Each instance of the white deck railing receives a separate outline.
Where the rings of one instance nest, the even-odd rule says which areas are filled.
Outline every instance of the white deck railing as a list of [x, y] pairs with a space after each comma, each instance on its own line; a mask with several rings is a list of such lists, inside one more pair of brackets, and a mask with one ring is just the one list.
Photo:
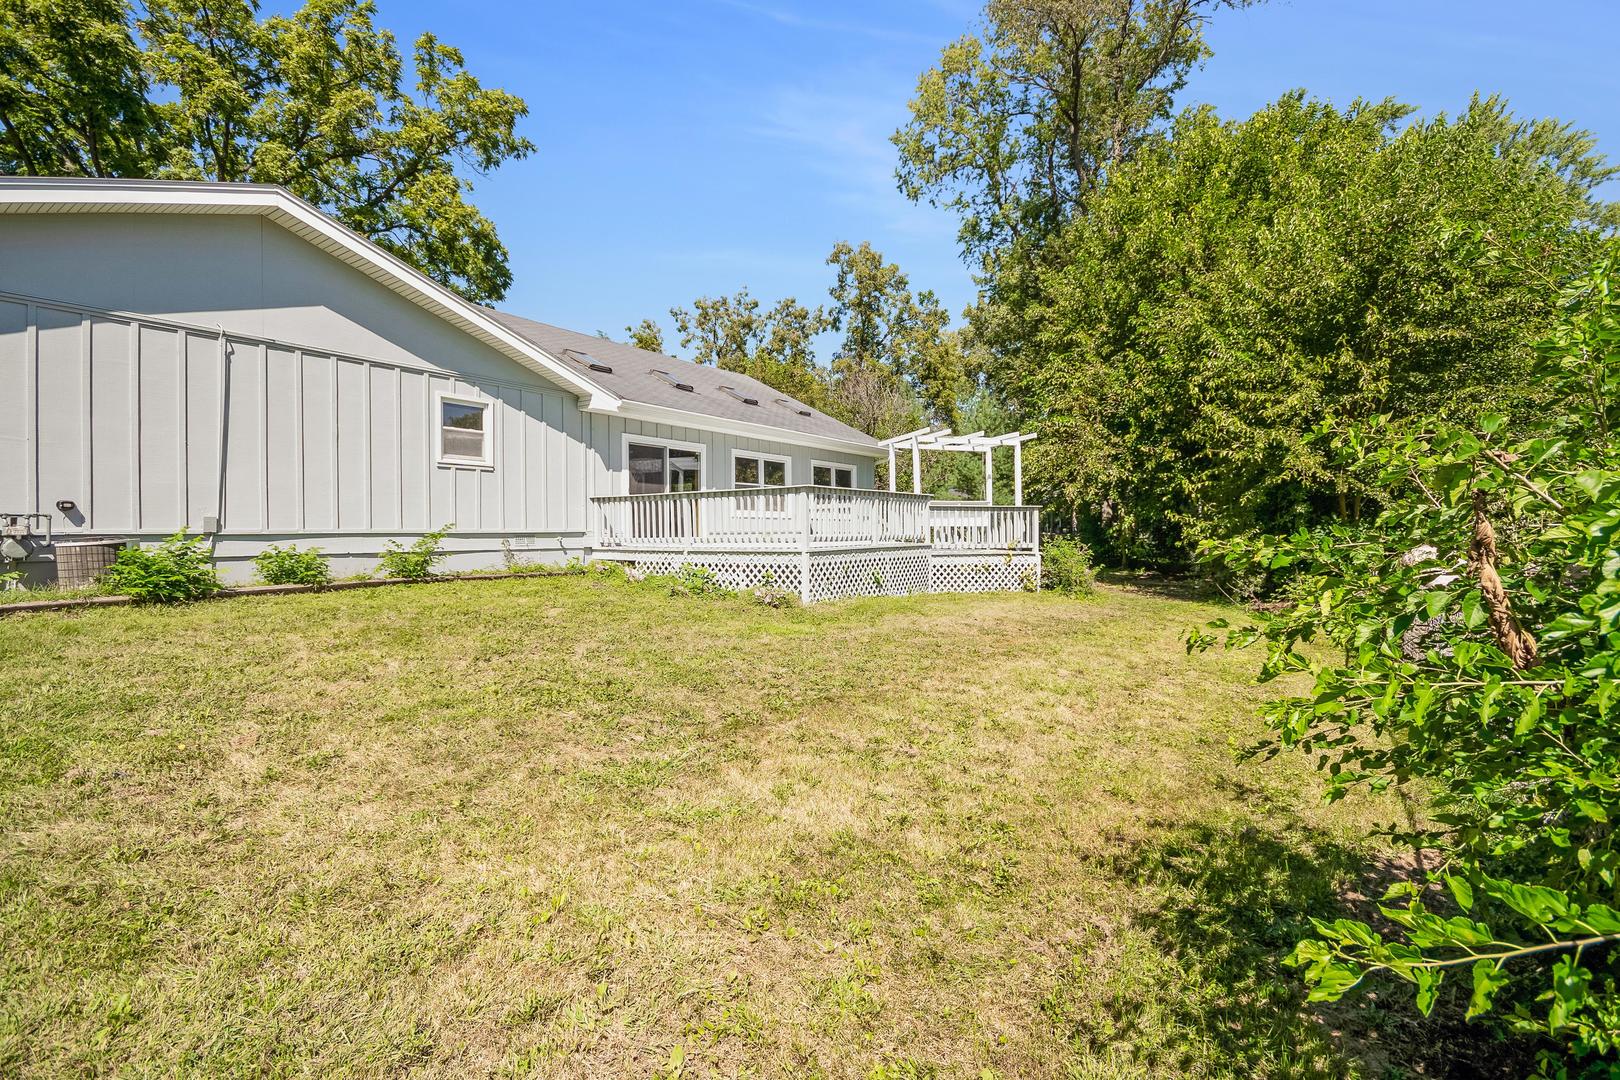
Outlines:
[[1035, 551], [1039, 549], [1039, 526], [1040, 506], [993, 506], [981, 503], [936, 502], [930, 505], [930, 542], [933, 549], [941, 551]]
[[825, 548], [926, 546], [929, 541], [929, 497], [912, 494], [803, 485], [783, 488], [703, 491], [595, 497], [598, 549], [769, 551], [805, 551]]

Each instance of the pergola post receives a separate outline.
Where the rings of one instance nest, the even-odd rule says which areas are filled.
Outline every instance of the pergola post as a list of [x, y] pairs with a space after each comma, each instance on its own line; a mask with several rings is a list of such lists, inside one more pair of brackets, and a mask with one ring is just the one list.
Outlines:
[[953, 436], [950, 429], [930, 427], [893, 436], [883, 441], [890, 462], [889, 489], [897, 492], [897, 455], [900, 448], [909, 447], [912, 461], [912, 492], [922, 494], [921, 450], [931, 450], [982, 453], [983, 459], [984, 503], [995, 506], [994, 477], [994, 449], [1011, 446], [1013, 454], [1013, 473], [1012, 496], [1014, 505], [1024, 506], [1022, 474], [1022, 444], [1038, 437], [1035, 433], [1010, 432], [988, 438], [983, 430]]
[[1024, 505], [1022, 481], [1022, 466], [1021, 455], [1022, 441], [1013, 442], [1014, 505], [1020, 506]]

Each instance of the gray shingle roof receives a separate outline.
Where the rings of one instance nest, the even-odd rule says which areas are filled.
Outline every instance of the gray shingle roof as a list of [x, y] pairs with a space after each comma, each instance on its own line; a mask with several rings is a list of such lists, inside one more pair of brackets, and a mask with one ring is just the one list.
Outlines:
[[[722, 419], [775, 427], [790, 432], [835, 439], [877, 448], [881, 444], [864, 433], [791, 398], [746, 375], [655, 353], [592, 335], [572, 331], [492, 309], [489, 313], [507, 328], [559, 360], [575, 365], [581, 376], [624, 400], [676, 409]], [[591, 357], [613, 370], [606, 372], [590, 368]], [[690, 391], [678, 388], [675, 383], [689, 385]], [[757, 406], [739, 399], [752, 398]]]

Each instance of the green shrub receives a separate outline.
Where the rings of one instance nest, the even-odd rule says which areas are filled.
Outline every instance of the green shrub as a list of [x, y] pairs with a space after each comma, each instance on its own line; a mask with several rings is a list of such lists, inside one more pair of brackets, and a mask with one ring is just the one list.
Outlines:
[[683, 564], [675, 574], [675, 591], [698, 595], [720, 595], [730, 592], [710, 568], [695, 564]]
[[380, 556], [379, 570], [384, 578], [423, 579], [434, 576], [434, 566], [447, 556], [440, 546], [444, 537], [455, 525], [447, 524], [439, 530], [427, 533], [407, 547], [396, 541], [390, 541]]
[[168, 603], [196, 600], [217, 592], [221, 585], [205, 541], [200, 537], [188, 539], [183, 529], [155, 547], [145, 548], [137, 546], [121, 550], [103, 580], [112, 592], [129, 596], [139, 601]]
[[1084, 595], [1092, 590], [1095, 574], [1090, 547], [1072, 538], [1059, 536], [1050, 538], [1042, 545], [1042, 586], [1046, 589], [1068, 595]]
[[634, 578], [625, 564], [613, 561], [598, 561], [586, 562], [582, 560], [571, 558], [564, 566], [561, 572], [568, 575], [576, 575], [602, 582], [617, 584], [627, 584], [640, 578]]
[[1329, 801], [1355, 793], [1418, 789], [1425, 804], [1406, 829], [1377, 830], [1412, 853], [1396, 867], [1376, 916], [1359, 907], [1334, 920], [1315, 919], [1289, 959], [1311, 987], [1310, 1001], [1334, 1001], [1403, 980], [1415, 988], [1415, 1008], [1424, 1015], [1449, 1000], [1494, 1039], [1486, 1013], [1520, 1036], [1550, 1039], [1534, 1076], [1615, 1077], [1620, 1050], [1620, 750], [1614, 706], [1620, 687], [1620, 440], [1620, 254], [1563, 293], [1564, 321], [1542, 346], [1537, 378], [1553, 407], [1520, 423], [1489, 413], [1466, 425], [1437, 415], [1322, 428], [1336, 474], [1369, 484], [1378, 497], [1376, 519], [1207, 545], [1208, 557], [1258, 572], [1287, 571], [1276, 603], [1235, 625], [1223, 620], [1189, 634], [1189, 648], [1263, 646], [1262, 681], [1281, 680], [1283, 694], [1264, 708], [1273, 736], [1256, 753], [1296, 747], [1323, 771]]
[[319, 549], [300, 550], [294, 544], [284, 548], [272, 545], [257, 556], [255, 562], [259, 577], [267, 584], [275, 585], [292, 584], [323, 586], [331, 582], [331, 572], [328, 563], [320, 554]]

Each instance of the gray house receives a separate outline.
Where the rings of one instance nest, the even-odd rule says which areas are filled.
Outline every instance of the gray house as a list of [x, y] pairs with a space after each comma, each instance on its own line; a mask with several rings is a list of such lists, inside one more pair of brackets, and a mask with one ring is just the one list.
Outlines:
[[11, 521], [10, 563], [32, 580], [49, 580], [61, 549], [91, 535], [152, 542], [183, 528], [208, 536], [227, 579], [249, 579], [252, 557], [272, 543], [320, 547], [340, 575], [370, 569], [384, 546], [447, 525], [451, 569], [498, 566], [508, 550], [527, 560], [618, 558], [650, 570], [702, 562], [737, 586], [773, 580], [811, 599], [854, 593], [897, 593], [947, 587], [1018, 587], [1038, 564], [1034, 508], [934, 504], [923, 494], [873, 490], [875, 461], [895, 450], [752, 379], [470, 304], [277, 186], [0, 177], [0, 522]]

